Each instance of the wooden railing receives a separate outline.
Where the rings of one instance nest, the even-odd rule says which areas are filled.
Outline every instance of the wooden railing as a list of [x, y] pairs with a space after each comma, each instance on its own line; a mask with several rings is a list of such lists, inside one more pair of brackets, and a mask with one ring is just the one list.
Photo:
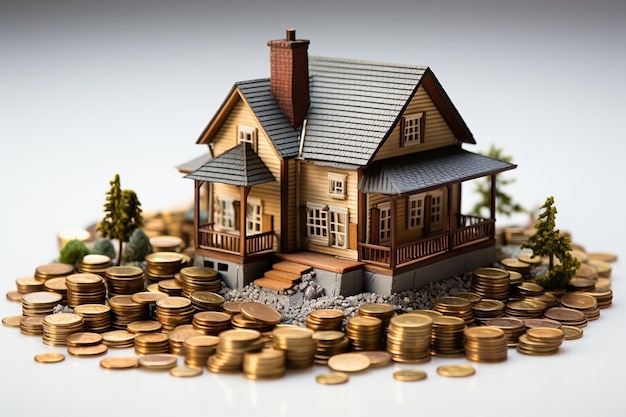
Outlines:
[[460, 216], [460, 227], [451, 233], [445, 232], [430, 236], [416, 241], [398, 244], [395, 251], [395, 259], [392, 259], [390, 247], [386, 246], [363, 243], [359, 243], [359, 256], [361, 261], [375, 265], [392, 268], [399, 267], [420, 261], [436, 255], [444, 253], [458, 247], [478, 242], [494, 236], [495, 226], [495, 220], [469, 216]]
[[240, 234], [236, 234], [229, 232], [222, 232], [214, 230], [213, 224], [208, 223], [200, 226], [198, 232], [198, 244], [200, 248], [210, 249], [221, 252], [243, 256], [266, 251], [272, 250], [274, 233], [273, 231], [266, 232], [249, 236], [246, 237], [246, 254], [240, 254], [240, 247], [241, 239]]

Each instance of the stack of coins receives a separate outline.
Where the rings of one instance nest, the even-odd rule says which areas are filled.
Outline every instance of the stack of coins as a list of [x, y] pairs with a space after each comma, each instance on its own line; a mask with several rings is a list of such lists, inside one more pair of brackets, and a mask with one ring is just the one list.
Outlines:
[[545, 292], [545, 293], [540, 295], [534, 296], [525, 296], [524, 299], [535, 300], [537, 300], [545, 303], [547, 308], [554, 307], [552, 306], [557, 306], [559, 303], [559, 299], [553, 294], [549, 292]]
[[78, 273], [66, 276], [67, 296], [68, 307], [69, 306], [73, 308], [82, 304], [105, 304], [106, 300], [106, 289], [104, 279], [99, 275], [92, 273]]
[[45, 281], [44, 286], [45, 291], [55, 292], [63, 295], [62, 304], [67, 304], [67, 294], [66, 277], [57, 277], [55, 278], [51, 278]]
[[224, 303], [224, 297], [214, 292], [206, 291], [195, 291], [189, 295], [189, 297], [195, 310], [198, 312], [211, 311], [221, 311]]
[[431, 360], [431, 344], [433, 319], [427, 315], [406, 313], [395, 316], [391, 319], [388, 328], [386, 350], [392, 354], [393, 361], [398, 362], [423, 363]]
[[520, 273], [516, 271], [508, 270], [509, 274], [509, 276], [510, 292], [515, 289], [514, 287], [518, 286], [524, 282], [524, 278], [521, 273]]
[[169, 353], [169, 345], [168, 334], [154, 332], [152, 333], [146, 333], [136, 334], [134, 340], [135, 352], [140, 355], [145, 355], [163, 353]]
[[110, 348], [127, 348], [134, 347], [135, 334], [126, 330], [111, 330], [113, 331], [106, 332], [102, 334], [103, 340], [103, 344], [107, 345]]
[[378, 350], [382, 348], [382, 334], [383, 336], [382, 322], [379, 318], [358, 315], [348, 319], [346, 326], [346, 334], [350, 341], [351, 350], [360, 351]]
[[23, 316], [19, 324], [20, 328], [20, 332], [25, 335], [34, 335], [39, 336], [43, 334], [43, 322], [46, 316], [40, 315], [38, 316]]
[[168, 334], [169, 348], [170, 353], [178, 355], [184, 355], [184, 344], [186, 340], [192, 337], [200, 336], [204, 335], [202, 333], [192, 328], [186, 328], [181, 325]]
[[75, 333], [67, 337], [67, 349], [69, 354], [73, 356], [88, 357], [100, 356], [108, 352], [108, 346], [102, 343], [102, 336], [96, 333], [82, 332], [80, 333]]
[[350, 341], [343, 331], [333, 330], [321, 330], [314, 332], [313, 337], [317, 342], [317, 346], [315, 356], [315, 363], [325, 365], [330, 357], [334, 355], [347, 352], [350, 346]]
[[229, 329], [231, 324], [231, 317], [228, 313], [213, 311], [207, 311], [195, 313], [192, 320], [192, 324], [195, 329], [206, 335], [211, 335], [218, 336], [221, 332]]
[[310, 329], [302, 327], [284, 327], [280, 328], [275, 328], [272, 332], [273, 348], [285, 351], [285, 364], [287, 368], [294, 369], [301, 369], [313, 366], [317, 347], [316, 341], [313, 337], [314, 332]]
[[181, 282], [175, 278], [168, 278], [170, 279], [165, 279], [158, 281], [157, 286], [160, 292], [166, 293], [171, 296], [182, 296], [182, 282]]
[[541, 265], [543, 261], [542, 257], [538, 256], [534, 256], [532, 253], [524, 252], [520, 253], [517, 257], [518, 260], [526, 264], [530, 265], [531, 268], [536, 267]]
[[281, 314], [273, 308], [267, 305], [256, 302], [243, 302], [240, 307], [241, 313], [233, 316], [231, 320], [231, 323], [233, 327], [241, 329], [249, 329], [256, 330], [260, 332], [267, 332], [272, 330], [275, 326], [281, 322], [282, 318]]
[[579, 291], [589, 291], [594, 289], [596, 285], [596, 279], [591, 279], [575, 277], [570, 279], [570, 280], [565, 289], [572, 292]]
[[136, 266], [111, 266], [106, 269], [104, 276], [106, 282], [109, 298], [118, 295], [131, 295], [144, 290], [145, 284], [145, 278], [143, 269]]
[[461, 318], [449, 316], [441, 316], [432, 319], [431, 355], [446, 357], [462, 356], [464, 353], [464, 331], [466, 327], [465, 321]]
[[210, 355], [214, 354], [219, 343], [219, 337], [210, 335], [201, 335], [199, 336], [193, 336], [185, 340], [183, 344], [183, 353], [185, 360], [185, 364], [189, 366], [202, 368], [205, 366]]
[[75, 272], [72, 266], [73, 265], [61, 263], [51, 263], [37, 267], [35, 271], [34, 278], [40, 281], [45, 281], [52, 278], [65, 277]]
[[530, 355], [549, 355], [557, 353], [561, 344], [564, 339], [564, 334], [563, 330], [554, 328], [534, 328], [532, 329], [528, 329], [525, 334], [519, 337], [519, 343], [516, 348], [518, 352]]
[[156, 282], [167, 279], [173, 279], [175, 275], [180, 271], [183, 266], [184, 255], [176, 252], [157, 252], [148, 255], [145, 257], [146, 265], [146, 277], [148, 282]]
[[136, 303], [141, 304], [149, 305], [151, 312], [155, 306], [157, 301], [168, 297], [168, 295], [160, 292], [141, 291], [135, 293], [131, 295], [131, 300]]
[[141, 320], [146, 320], [150, 318], [150, 308], [149, 304], [142, 304], [133, 301], [131, 295], [119, 295], [109, 298], [108, 303], [111, 309], [112, 328], [117, 329], [126, 330], [129, 323]]
[[559, 322], [563, 325], [577, 327], [583, 327], [587, 326], [587, 317], [582, 311], [569, 308], [559, 307], [553, 307], [548, 309], [544, 312], [543, 317], [550, 319], [555, 320]]
[[231, 316], [231, 317], [241, 313], [241, 305], [244, 303], [240, 301], [225, 301], [222, 306], [223, 311]]
[[500, 362], [507, 359], [508, 337], [501, 328], [486, 326], [479, 326], [469, 328], [465, 330], [465, 355], [468, 360], [476, 362]]
[[247, 329], [230, 329], [219, 334], [219, 343], [216, 349], [216, 353], [210, 356], [207, 362], [207, 366], [209, 371], [217, 373], [226, 373], [241, 372], [243, 369], [243, 362], [244, 354], [250, 352], [258, 352], [262, 350], [264, 343], [261, 336], [261, 333], [255, 330]]
[[508, 271], [500, 268], [486, 267], [473, 269], [472, 274], [471, 286], [472, 292], [479, 294], [483, 298], [494, 299], [502, 301], [506, 301], [509, 297], [510, 283], [510, 275]]
[[112, 259], [106, 255], [98, 254], [89, 254], [84, 256], [81, 261], [77, 262], [77, 268], [78, 272], [83, 273], [93, 273], [104, 277], [106, 269], [113, 265]]
[[211, 268], [205, 267], [189, 266], [191, 267], [185, 267], [180, 270], [180, 276], [182, 283], [182, 295], [187, 297], [194, 292], [199, 291], [207, 291], [215, 293], [221, 290], [221, 280], [217, 271]]
[[580, 293], [592, 296], [596, 299], [599, 308], [604, 309], [609, 307], [612, 305], [613, 291], [609, 288], [601, 288], [597, 287], [592, 290]]
[[523, 300], [511, 301], [507, 302], [505, 308], [505, 313], [507, 316], [521, 318], [532, 318], [539, 317], [547, 310], [547, 306], [544, 302], [536, 300], [530, 299], [521, 299]]
[[58, 313], [45, 316], [43, 323], [43, 340], [44, 344], [52, 346], [65, 346], [67, 337], [74, 333], [83, 332], [84, 328], [84, 321], [81, 316], [73, 313]]
[[477, 303], [473, 304], [472, 308], [475, 320], [479, 322], [486, 319], [500, 317], [504, 315], [505, 309], [505, 303], [501, 301], [497, 300], [489, 299], [483, 299]]
[[310, 312], [306, 319], [306, 327], [316, 331], [340, 331], [342, 327], [344, 317], [344, 313], [342, 310], [330, 309], [318, 309]]
[[111, 309], [108, 305], [98, 304], [85, 304], [74, 307], [74, 313], [80, 315], [84, 320], [84, 330], [87, 332], [101, 333], [109, 331], [112, 325], [111, 314]]
[[34, 292], [44, 291], [44, 281], [37, 279], [33, 277], [24, 277], [15, 279], [17, 291], [21, 294], [26, 294]]
[[499, 318], [496, 318], [484, 320], [483, 324], [487, 326], [494, 327], [502, 329], [507, 337], [507, 347], [513, 347], [517, 346], [519, 337], [526, 332], [525, 322], [521, 320], [515, 318], [507, 317], [503, 317]]
[[503, 258], [500, 262], [506, 270], [510, 271], [514, 271], [520, 273], [524, 277], [529, 277], [531, 270], [531, 264], [523, 261], [517, 258]]
[[61, 294], [45, 291], [38, 291], [23, 295], [21, 302], [22, 306], [22, 314], [25, 316], [45, 316], [52, 313], [55, 307], [60, 304], [63, 298]]
[[590, 295], [579, 292], [575, 292], [571, 293], [567, 293], [560, 297], [559, 301], [562, 307], [578, 310], [583, 312], [589, 321], [597, 320], [600, 316], [600, 310], [596, 298]]
[[512, 297], [521, 298], [536, 297], [540, 296], [545, 293], [545, 289], [540, 285], [530, 281], [525, 281], [520, 284], [514, 287], [514, 291], [511, 295]]
[[176, 327], [183, 324], [191, 324], [195, 312], [190, 299], [183, 297], [172, 296], [161, 299], [156, 302], [156, 318], [164, 325], [163, 330], [167, 333]]
[[384, 303], [369, 303], [358, 306], [358, 314], [364, 316], [375, 317], [380, 319], [382, 323], [382, 329], [381, 333], [382, 343], [381, 347], [383, 348], [386, 341], [386, 334], [390, 319], [394, 316], [395, 313], [392, 305]]
[[471, 302], [463, 298], [450, 296], [442, 297], [435, 299], [433, 309], [447, 316], [454, 316], [463, 319], [467, 325], [473, 324], [474, 318], [473, 308]]
[[266, 348], [258, 352], [249, 352], [244, 354], [243, 363], [243, 367], [242, 365], [244, 376], [248, 379], [256, 380], [259, 379], [274, 379], [284, 377], [286, 370], [286, 358], [287, 354], [283, 350], [270, 348]]

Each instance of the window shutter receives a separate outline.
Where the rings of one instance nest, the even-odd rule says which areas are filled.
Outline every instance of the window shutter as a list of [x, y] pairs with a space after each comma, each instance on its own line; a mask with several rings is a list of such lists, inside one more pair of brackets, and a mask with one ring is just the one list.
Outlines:
[[405, 141], [405, 118], [403, 117], [401, 117], [399, 125], [399, 145], [400, 147], [404, 147]]
[[420, 120], [420, 143], [424, 143], [425, 141], [425, 124], [426, 112], [423, 112], [421, 117]]

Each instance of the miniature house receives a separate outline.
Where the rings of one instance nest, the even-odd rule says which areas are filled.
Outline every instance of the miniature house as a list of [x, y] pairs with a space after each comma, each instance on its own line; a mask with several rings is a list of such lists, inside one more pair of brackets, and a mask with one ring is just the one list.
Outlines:
[[[295, 31], [287, 30], [286, 38], [267, 42], [270, 50], [270, 78], [236, 82], [196, 142], [207, 147], [206, 155], [179, 168], [195, 183], [195, 213], [194, 218], [195, 264], [216, 268], [230, 287], [240, 288], [255, 280], [262, 286], [264, 276], [278, 260], [305, 265], [315, 270], [315, 277], [331, 295], [371, 291], [386, 294], [424, 286], [428, 281], [444, 279], [495, 261], [495, 175], [516, 165], [467, 151], [462, 146], [476, 141], [432, 71], [427, 67], [308, 56], [309, 40], [296, 39]], [[489, 176], [492, 186], [490, 219], [461, 214], [463, 182]], [[201, 207], [208, 207], [208, 218], [201, 219]]]

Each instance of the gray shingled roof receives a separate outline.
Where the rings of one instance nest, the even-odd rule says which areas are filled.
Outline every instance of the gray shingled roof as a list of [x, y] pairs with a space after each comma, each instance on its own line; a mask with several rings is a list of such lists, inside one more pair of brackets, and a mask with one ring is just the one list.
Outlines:
[[358, 187], [362, 192], [394, 195], [417, 192], [494, 174], [515, 168], [514, 164], [470, 152], [454, 146], [415, 154], [407, 155], [376, 162], [365, 170]]
[[276, 181], [271, 172], [248, 143], [242, 142], [229, 150], [210, 160], [184, 177], [196, 180], [209, 182], [220, 183], [238, 186], [251, 186]]
[[203, 165], [212, 158], [208, 153], [206, 153], [191, 160], [177, 166], [176, 167], [179, 171], [183, 173], [190, 173]]

